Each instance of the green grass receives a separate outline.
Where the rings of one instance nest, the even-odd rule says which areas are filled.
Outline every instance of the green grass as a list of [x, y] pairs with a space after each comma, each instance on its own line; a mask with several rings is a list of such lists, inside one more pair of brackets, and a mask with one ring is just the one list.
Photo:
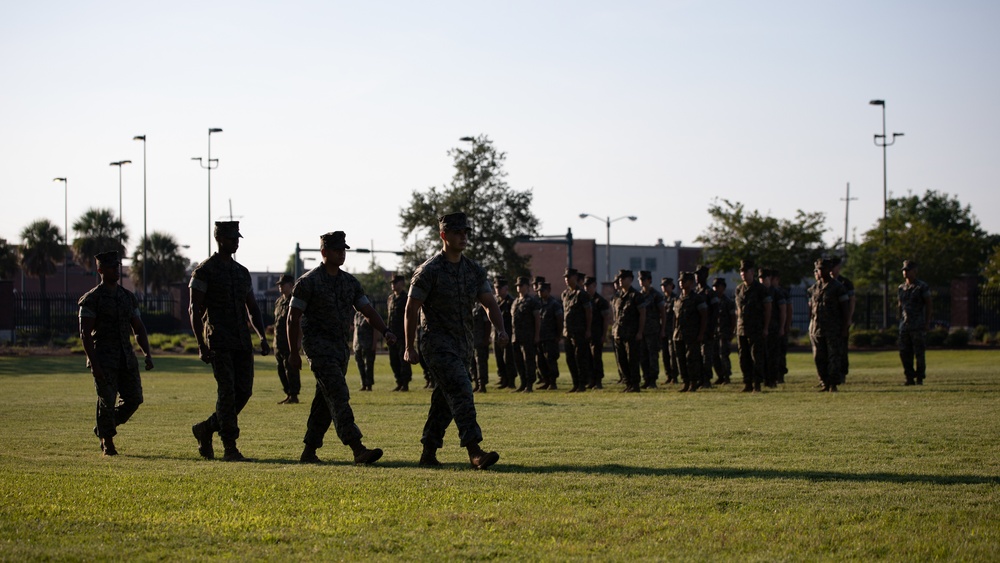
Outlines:
[[[817, 394], [810, 356], [793, 354], [787, 386], [757, 395], [741, 394], [737, 385], [688, 395], [666, 390], [622, 395], [616, 387], [574, 396], [561, 391], [522, 395], [492, 390], [476, 399], [486, 447], [501, 452], [501, 462], [488, 472], [471, 471], [452, 427], [439, 454], [444, 469], [418, 468], [419, 439], [430, 396], [425, 390], [394, 394], [385, 356], [378, 358], [374, 393], [353, 393], [352, 402], [367, 445], [384, 448], [386, 456], [373, 467], [353, 467], [348, 451], [330, 431], [320, 466], [297, 464], [314, 381], [305, 371], [305, 405], [275, 405], [282, 396], [271, 358], [258, 358], [255, 394], [241, 416], [241, 449], [257, 463], [231, 464], [199, 459], [189, 427], [214, 408], [214, 381], [207, 366], [190, 356], [157, 356], [156, 371], [143, 373], [146, 402], [118, 435], [118, 458], [102, 458], [92, 432], [95, 395], [81, 356], [0, 358], [0, 560], [169, 559], [378, 560], [898, 560], [998, 560], [1000, 551], [1000, 394], [997, 390], [1000, 351], [930, 352], [930, 374], [924, 387], [903, 387], [896, 353], [853, 353], [850, 381], [838, 394]], [[349, 378], [352, 390], [360, 386], [353, 364]]]

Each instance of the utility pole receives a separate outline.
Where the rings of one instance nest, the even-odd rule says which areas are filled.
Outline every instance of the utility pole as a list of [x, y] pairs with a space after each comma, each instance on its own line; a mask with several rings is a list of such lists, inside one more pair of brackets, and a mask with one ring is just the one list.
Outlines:
[[850, 184], [849, 181], [846, 185], [846, 197], [840, 200], [845, 202], [845, 222], [844, 241], [843, 241], [845, 256], [846, 258], [849, 230], [849, 207], [851, 201], [855, 201], [859, 198], [852, 198], [850, 195]]

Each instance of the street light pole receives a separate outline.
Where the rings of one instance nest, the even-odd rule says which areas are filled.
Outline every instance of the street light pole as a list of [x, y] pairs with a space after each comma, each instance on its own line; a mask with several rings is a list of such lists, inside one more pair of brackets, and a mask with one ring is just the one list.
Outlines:
[[882, 111], [882, 134], [874, 134], [874, 145], [882, 148], [883, 156], [883, 324], [883, 330], [888, 329], [889, 291], [888, 268], [887, 256], [888, 250], [887, 198], [887, 147], [893, 145], [897, 137], [903, 136], [903, 133], [893, 133], [891, 140], [887, 139], [886, 132], [886, 104], [884, 100], [874, 99], [869, 102], [870, 105], [880, 106]]
[[64, 178], [54, 178], [53, 181], [61, 181], [64, 185], [64, 227], [65, 231], [64, 236], [64, 251], [63, 255], [64, 269], [64, 293], [68, 294], [68, 262], [67, 255], [69, 246], [68, 239], [68, 179], [63, 177]]
[[132, 140], [143, 141], [143, 147], [143, 234], [141, 254], [142, 254], [142, 276], [143, 300], [144, 306], [146, 302], [148, 258], [147, 243], [148, 238], [147, 231], [147, 186], [146, 163], [146, 135], [135, 135]]
[[633, 222], [637, 220], [637, 216], [631, 215], [627, 216], [623, 216], [613, 219], [608, 216], [603, 218], [592, 214], [584, 213], [580, 213], [579, 216], [581, 219], [589, 217], [605, 222], [606, 226], [606, 278], [603, 282], [610, 282], [611, 279], [610, 253], [610, 230], [611, 224], [623, 219], [627, 219]]
[[219, 161], [211, 158], [211, 135], [214, 133], [219, 133], [223, 131], [221, 128], [208, 128], [208, 151], [207, 166], [201, 157], [193, 157], [192, 160], [197, 160], [201, 167], [208, 170], [208, 185], [207, 206], [208, 210], [207, 221], [207, 227], [208, 233], [207, 237], [208, 245], [208, 254], [211, 255], [212, 224], [211, 203], [211, 170], [218, 167]]
[[119, 170], [119, 221], [123, 227], [119, 231], [119, 243], [123, 248], [123, 238], [122, 238], [124, 227], [122, 204], [122, 167], [126, 164], [131, 164], [131, 160], [120, 160], [122, 161], [111, 162], [109, 166], [117, 166]]

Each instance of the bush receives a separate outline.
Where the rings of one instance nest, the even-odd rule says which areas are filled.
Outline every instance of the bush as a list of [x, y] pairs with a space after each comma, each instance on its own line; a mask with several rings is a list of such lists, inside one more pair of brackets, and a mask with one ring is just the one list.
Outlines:
[[939, 347], [944, 345], [948, 335], [948, 331], [943, 328], [934, 328], [926, 333], [926, 344], [928, 347], [933, 346]]
[[944, 340], [944, 346], [951, 348], [963, 348], [968, 346], [970, 339], [970, 335], [968, 331], [964, 329], [957, 329], [946, 336]]
[[991, 335], [988, 327], [984, 325], [978, 325], [973, 329], [972, 338], [973, 340], [978, 342], [985, 343], [989, 340]]
[[189, 354], [196, 354], [199, 352], [199, 348], [197, 342], [190, 342], [185, 345], [183, 349], [184, 353]]
[[872, 346], [872, 341], [873, 331], [865, 330], [855, 330], [850, 333], [849, 338], [849, 343], [852, 347], [859, 348], [864, 348]]

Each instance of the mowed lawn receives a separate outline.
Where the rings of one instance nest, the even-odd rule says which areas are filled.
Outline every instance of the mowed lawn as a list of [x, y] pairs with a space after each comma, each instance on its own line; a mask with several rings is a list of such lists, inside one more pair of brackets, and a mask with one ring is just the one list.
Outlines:
[[852, 373], [839, 394], [818, 393], [809, 354], [792, 354], [787, 385], [759, 394], [740, 394], [741, 384], [681, 395], [673, 388], [623, 395], [612, 380], [604, 391], [567, 395], [565, 368], [562, 390], [525, 395], [493, 390], [476, 397], [485, 448], [500, 451], [501, 461], [489, 471], [471, 471], [453, 426], [439, 455], [443, 469], [418, 468], [420, 437], [430, 398], [419, 379], [408, 393], [395, 393], [386, 357], [379, 355], [374, 393], [360, 393], [356, 367], [349, 374], [353, 406], [367, 445], [386, 450], [382, 462], [357, 468], [331, 429], [318, 466], [297, 463], [315, 380], [305, 370], [303, 405], [275, 405], [282, 395], [271, 357], [258, 358], [255, 394], [241, 416], [240, 450], [256, 462], [233, 464], [199, 459], [190, 427], [213, 411], [215, 387], [209, 368], [193, 357], [160, 356], [154, 372], [143, 372], [145, 403], [115, 439], [121, 456], [103, 459], [93, 433], [95, 393], [81, 357], [0, 357], [0, 560], [176, 560], [180, 559], [361, 560], [898, 560], [999, 560], [1000, 549], [1000, 351], [931, 351], [926, 386], [904, 388], [895, 352], [852, 353]]

